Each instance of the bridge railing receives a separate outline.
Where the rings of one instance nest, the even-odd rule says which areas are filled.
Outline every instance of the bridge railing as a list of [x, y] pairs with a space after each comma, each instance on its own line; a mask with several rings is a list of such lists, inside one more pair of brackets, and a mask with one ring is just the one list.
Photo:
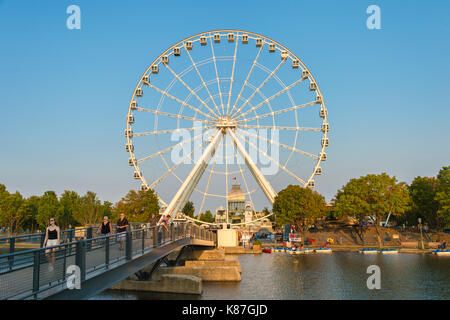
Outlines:
[[[0, 237], [0, 248], [5, 248], [9, 251], [6, 253], [12, 253], [16, 252], [18, 248], [21, 250], [38, 246], [42, 249], [45, 237], [45, 232], [40, 232], [42, 233], [29, 234], [14, 236], [4, 237]], [[81, 227], [73, 229], [61, 230], [60, 239], [62, 243], [68, 243], [82, 239], [88, 239], [102, 235], [98, 233], [99, 224], [96, 226]], [[147, 226], [145, 223], [130, 222], [131, 230], [140, 229]], [[116, 231], [116, 224], [112, 224], [113, 230]]]
[[202, 240], [215, 241], [215, 234], [191, 223], [171, 224], [167, 230], [162, 227], [146, 227], [125, 232], [79, 240], [65, 243], [55, 246], [21, 251], [9, 254], [0, 255], [0, 299], [38, 299], [49, 293], [48, 290], [60, 290], [62, 286], [67, 286], [67, 282], [73, 272], [79, 272], [79, 278], [81, 282], [100, 273], [133, 259], [146, 253], [156, 247], [163, 246], [182, 238], [189, 237]]

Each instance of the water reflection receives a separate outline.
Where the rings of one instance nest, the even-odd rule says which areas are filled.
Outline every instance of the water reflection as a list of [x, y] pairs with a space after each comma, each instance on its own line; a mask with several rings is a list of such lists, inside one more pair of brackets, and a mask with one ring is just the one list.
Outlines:
[[[242, 281], [238, 283], [221, 283], [203, 282], [203, 293], [201, 297], [189, 295], [106, 291], [95, 298], [98, 299], [240, 299], [244, 300], [249, 299], [366, 299], [450, 299], [450, 258], [437, 256], [429, 254], [365, 255], [354, 252], [337, 252], [330, 254], [313, 254], [294, 256], [282, 253], [255, 255], [240, 255], [239, 259], [242, 269]], [[381, 270], [381, 290], [367, 290], [366, 281], [369, 276], [366, 272], [368, 265], [378, 265]]]

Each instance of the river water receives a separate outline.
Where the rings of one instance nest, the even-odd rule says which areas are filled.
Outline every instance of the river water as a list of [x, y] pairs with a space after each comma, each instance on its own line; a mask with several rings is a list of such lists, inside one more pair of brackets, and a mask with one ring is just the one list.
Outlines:
[[[93, 299], [211, 299], [241, 300], [252, 299], [411, 299], [450, 299], [450, 257], [438, 256], [426, 253], [422, 254], [402, 253], [391, 255], [376, 254], [366, 255], [355, 252], [334, 252], [330, 254], [312, 254], [292, 256], [285, 253], [278, 253], [254, 255], [248, 254], [239, 256], [242, 272], [242, 281], [237, 283], [219, 283], [203, 282], [203, 292], [201, 296], [189, 295], [131, 292], [107, 290]], [[381, 273], [381, 289], [375, 289], [369, 290], [366, 283], [369, 275], [366, 268], [371, 265], [376, 265], [380, 267]]]

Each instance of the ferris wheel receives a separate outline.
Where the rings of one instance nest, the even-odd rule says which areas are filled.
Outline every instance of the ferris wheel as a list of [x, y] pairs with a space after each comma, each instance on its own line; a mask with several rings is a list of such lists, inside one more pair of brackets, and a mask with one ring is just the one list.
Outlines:
[[181, 211], [187, 201], [192, 200], [200, 213], [226, 202], [229, 197], [230, 186], [240, 181], [245, 199], [256, 209], [255, 202], [272, 204], [277, 194], [276, 189], [280, 190], [289, 184], [296, 184], [309, 188], [315, 188], [315, 177], [322, 174], [321, 162], [326, 160], [325, 148], [329, 145], [328, 133], [329, 127], [323, 96], [313, 75], [298, 57], [281, 44], [262, 35], [241, 30], [217, 30], [194, 35], [179, 42], [167, 49], [153, 61], [140, 78], [133, 92], [126, 119], [126, 149], [129, 153], [129, 165], [134, 167], [134, 178], [141, 181], [141, 190], [155, 189], [165, 214], [173, 216]]

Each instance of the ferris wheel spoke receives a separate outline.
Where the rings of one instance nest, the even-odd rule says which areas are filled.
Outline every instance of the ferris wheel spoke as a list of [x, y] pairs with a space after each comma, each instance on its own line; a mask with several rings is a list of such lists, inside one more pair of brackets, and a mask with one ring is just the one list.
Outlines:
[[214, 65], [216, 75], [217, 83], [220, 99], [222, 111], [222, 116], [224, 113], [224, 107], [223, 103], [222, 94], [220, 87], [220, 83], [218, 73], [214, 48], [212, 40], [212, 36], [210, 36], [210, 41], [212, 53]]
[[235, 115], [240, 113], [243, 109], [253, 98], [262, 88], [273, 76], [284, 63], [287, 60], [283, 59], [277, 66], [266, 78], [260, 85], [251, 95], [244, 103], [231, 117], [234, 117]]
[[216, 130], [214, 135], [200, 158], [195, 164], [193, 168], [185, 179], [166, 209], [163, 214], [165, 216], [178, 213], [187, 201], [196, 187], [208, 164], [211, 158], [216, 151], [218, 143], [219, 144], [223, 134], [221, 130]]
[[294, 127], [280, 126], [276, 126], [256, 125], [239, 125], [240, 128], [246, 128], [265, 129], [271, 129], [284, 130], [303, 131], [309, 131], [320, 132], [321, 130], [321, 128], [306, 127]]
[[299, 79], [288, 86], [284, 88], [268, 98], [256, 105], [249, 110], [248, 110], [237, 117], [234, 119], [237, 120], [244, 117], [251, 112], [256, 110], [265, 104], [266, 104], [272, 100], [279, 96], [285, 92], [288, 91], [304, 80], [305, 79], [301, 78]]
[[206, 130], [214, 128], [216, 126], [205, 126], [203, 127], [196, 127], [184, 128], [180, 128], [165, 130], [158, 131], [144, 132], [133, 133], [133, 136], [142, 136], [155, 135], [166, 134], [175, 132], [183, 130], [192, 131], [198, 129]]
[[[225, 140], [225, 192], [226, 198], [224, 199], [228, 199], [228, 189], [229, 191], [228, 184], [228, 153], [227, 135], [224, 135], [223, 139]], [[227, 200], [226, 203], [226, 220], [228, 223], [229, 213]]]
[[[206, 145], [209, 141], [205, 140], [201, 145], [196, 148], [191, 152], [183, 157], [178, 163], [171, 167], [168, 165], [162, 154], [158, 154], [162, 157], [163, 161], [168, 169], [168, 171], [163, 174], [163, 175], [153, 182], [150, 186], [152, 189], [157, 185], [163, 180], [176, 169], [186, 160], [193, 154], [198, 151]], [[206, 132], [202, 134], [203, 135], [207, 134], [206, 133]]]
[[[199, 220], [203, 209], [206, 198], [206, 197], [208, 194], [209, 189], [211, 181], [214, 171], [217, 161], [218, 156], [218, 152], [216, 152], [214, 156], [214, 161], [211, 169], [210, 172], [207, 184], [205, 191], [203, 195], [202, 201], [199, 212]], [[223, 143], [222, 140], [218, 148], [222, 148], [221, 147]]]
[[266, 157], [266, 158], [274, 163], [280, 168], [291, 176], [300, 183], [304, 185], [306, 185], [306, 182], [302, 179], [297, 176], [289, 170], [283, 165], [271, 157], [265, 152], [260, 149], [244, 137], [240, 135], [240, 134], [236, 132], [236, 133], [242, 140], [246, 142], [251, 146], [257, 151]]
[[[214, 111], [192, 90], [181, 78], [178, 74], [173, 71], [167, 64], [164, 64], [165, 67], [178, 79], [189, 92], [193, 95], [208, 109], [211, 114], [215, 115]], [[209, 118], [214, 119], [214, 118], [208, 115]], [[202, 111], [201, 113], [205, 115]]]
[[233, 148], [234, 152], [234, 156], [237, 164], [239, 168], [240, 173], [242, 177], [245, 187], [247, 191], [247, 193], [249, 197], [250, 202], [252, 206], [252, 208], [255, 208], [254, 205], [251, 195], [251, 193], [249, 190], [247, 182], [243, 173], [243, 171], [240, 163], [239, 162], [237, 155], [237, 151], [236, 148]]
[[174, 114], [161, 111], [144, 108], [140, 107], [136, 107], [136, 110], [152, 113], [158, 115], [162, 115], [175, 118], [189, 120], [193, 121], [197, 121], [210, 124], [213, 124], [214, 122], [202, 119], [194, 118], [191, 117]]
[[245, 133], [254, 137], [258, 139], [261, 139], [270, 143], [270, 144], [274, 144], [282, 147], [288, 150], [290, 150], [309, 157], [315, 159], [319, 159], [319, 156], [315, 155], [299, 149], [286, 145], [270, 139], [264, 137], [260, 135], [257, 135], [253, 133], [250, 131], [243, 130], [239, 128], [237, 129], [244, 133]]
[[233, 114], [233, 110], [234, 111], [237, 104], [240, 99], [244, 89], [246, 89], [245, 88], [257, 62], [264, 46], [264, 42], [261, 46], [259, 51], [248, 74], [247, 75], [246, 79], [243, 84], [236, 100], [231, 111], [231, 114]]
[[194, 136], [193, 138], [186, 140], [181, 141], [181, 142], [162, 150], [157, 152], [153, 154], [137, 160], [135, 161], [139, 164], [149, 160], [159, 155], [164, 154], [176, 148], [185, 144], [190, 143], [197, 140], [201, 137], [203, 137], [203, 134], [199, 134], [201, 135]]
[[189, 52], [189, 51], [185, 46], [185, 51], [186, 51], [191, 61], [191, 62], [195, 69], [204, 87], [208, 93], [210, 98], [216, 109], [218, 113], [219, 114], [214, 113], [214, 116], [219, 117], [220, 112], [218, 107], [215, 102], [210, 91], [209, 91], [208, 87], [205, 82], [197, 66]]
[[[146, 82], [147, 85], [151, 88], [168, 97], [169, 98], [174, 100], [191, 109], [192, 110], [197, 112], [212, 120], [216, 120], [214, 118], [189, 104], [163, 90], [155, 86], [150, 83]], [[191, 93], [195, 94], [195, 93], [191, 91]]]
[[291, 111], [303, 108], [314, 105], [317, 103], [314, 101], [311, 102], [305, 104], [299, 105], [298, 105], [290, 107], [280, 110], [264, 114], [260, 115], [250, 118], [241, 120], [237, 120], [238, 123], [245, 123], [263, 118], [277, 115]]
[[245, 149], [241, 143], [237, 138], [234, 132], [230, 128], [226, 128], [226, 133], [230, 136], [238, 150], [243, 157], [249, 169], [256, 181], [263, 191], [269, 202], [273, 204], [274, 200], [276, 196], [276, 193], [273, 188], [258, 168]]
[[226, 114], [228, 114], [230, 105], [230, 102], [232, 90], [234, 80], [234, 76], [236, 60], [237, 51], [238, 43], [239, 42], [237, 38], [236, 40], [235, 43], [235, 49], [233, 61], [232, 74], [231, 76], [230, 87], [228, 98], [227, 106], [227, 110]]

